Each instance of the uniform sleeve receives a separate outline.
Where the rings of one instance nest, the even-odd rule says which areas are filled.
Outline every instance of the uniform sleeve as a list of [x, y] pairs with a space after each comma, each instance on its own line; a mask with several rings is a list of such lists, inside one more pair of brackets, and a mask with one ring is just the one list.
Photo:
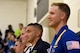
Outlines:
[[80, 53], [80, 45], [79, 41], [67, 41], [66, 44], [68, 53]]
[[80, 49], [71, 49], [73, 50], [68, 50], [68, 53], [80, 53]]
[[62, 45], [65, 50], [65, 53], [80, 53], [80, 38], [73, 32], [69, 30], [67, 31], [66, 32], [63, 36], [61, 40]]

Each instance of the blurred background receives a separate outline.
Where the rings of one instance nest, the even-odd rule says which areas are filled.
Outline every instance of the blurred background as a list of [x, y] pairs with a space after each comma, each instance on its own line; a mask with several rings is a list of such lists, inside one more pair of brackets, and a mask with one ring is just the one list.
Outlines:
[[52, 39], [53, 39], [54, 35], [55, 34], [54, 29], [50, 28], [48, 25], [48, 19], [47, 18], [48, 12], [50, 8], [51, 3], [56, 2], [62, 2], [66, 3], [70, 6], [71, 10], [71, 14], [69, 19], [68, 22], [69, 28], [71, 28], [75, 33], [80, 31], [80, 4], [79, 6], [80, 0], [0, 0], [0, 27], [2, 34], [2, 38], [4, 38], [5, 31], [8, 27], [8, 26], [10, 23], [13, 27], [14, 31], [18, 28], [18, 24], [21, 23], [23, 23], [24, 27], [25, 26], [30, 23], [34, 22], [38, 22], [39, 23], [43, 26], [44, 30], [43, 33], [43, 37], [42, 37], [44, 41], [46, 41], [50, 43], [51, 43]]

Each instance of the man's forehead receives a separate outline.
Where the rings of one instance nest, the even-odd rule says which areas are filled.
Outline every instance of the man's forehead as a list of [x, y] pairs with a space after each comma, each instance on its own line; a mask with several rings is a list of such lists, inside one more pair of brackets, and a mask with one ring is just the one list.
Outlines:
[[54, 5], [52, 7], [51, 5], [50, 11], [51, 9], [55, 10], [59, 9], [59, 7]]
[[27, 26], [26, 29], [32, 29], [36, 27], [33, 26]]

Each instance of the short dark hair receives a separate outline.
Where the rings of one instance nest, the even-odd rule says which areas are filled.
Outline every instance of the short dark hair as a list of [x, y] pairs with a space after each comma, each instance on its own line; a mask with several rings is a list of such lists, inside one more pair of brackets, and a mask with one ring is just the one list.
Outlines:
[[63, 10], [61, 11], [65, 12], [67, 19], [68, 21], [70, 14], [70, 8], [67, 4], [63, 3], [52, 3], [52, 5], [50, 6], [56, 5], [54, 6], [58, 6], [60, 10]]
[[8, 29], [12, 30], [12, 25], [10, 23], [8, 26]]
[[22, 22], [21, 24], [20, 22], [19, 25], [23, 26]]
[[26, 26], [33, 26], [41, 31], [41, 36], [43, 32], [43, 28], [41, 24], [35, 23], [31, 23]]

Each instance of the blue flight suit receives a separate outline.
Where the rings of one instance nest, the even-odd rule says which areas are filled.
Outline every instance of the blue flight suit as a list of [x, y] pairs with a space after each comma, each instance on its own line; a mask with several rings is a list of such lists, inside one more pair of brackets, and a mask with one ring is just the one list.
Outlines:
[[[59, 31], [58, 34], [55, 35], [54, 40], [53, 40], [51, 45], [50, 48], [50, 53], [80, 53], [80, 45], [77, 43], [80, 43], [80, 39], [74, 32], [69, 29], [67, 25], [63, 26]], [[79, 45], [79, 46], [78, 47], [78, 45]]]

